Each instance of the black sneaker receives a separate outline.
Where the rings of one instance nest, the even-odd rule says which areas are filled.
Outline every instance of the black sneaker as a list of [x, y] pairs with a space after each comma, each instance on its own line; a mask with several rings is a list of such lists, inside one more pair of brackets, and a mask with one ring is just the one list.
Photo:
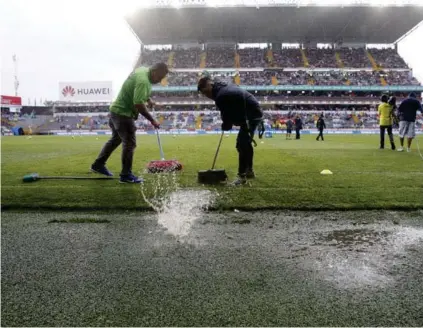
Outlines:
[[104, 166], [100, 167], [93, 164], [90, 169], [91, 169], [92, 172], [104, 175], [111, 177], [114, 175]]
[[254, 171], [248, 171], [246, 174], [246, 178], [248, 179], [252, 179], [256, 178]]
[[143, 179], [135, 176], [136, 175], [130, 174], [128, 175], [121, 175], [120, 178], [120, 183], [133, 183], [137, 184], [139, 183], [143, 183], [144, 181]]

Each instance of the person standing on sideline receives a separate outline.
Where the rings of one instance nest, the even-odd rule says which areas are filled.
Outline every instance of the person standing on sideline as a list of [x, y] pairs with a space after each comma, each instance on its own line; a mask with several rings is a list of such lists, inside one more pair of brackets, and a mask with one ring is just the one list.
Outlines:
[[299, 115], [297, 115], [295, 121], [296, 138], [296, 139], [300, 139], [300, 130], [302, 130], [303, 124], [301, 119]]
[[400, 105], [398, 109], [399, 119], [399, 134], [401, 147], [397, 150], [401, 152], [404, 151], [404, 139], [407, 135], [407, 152], [411, 152], [411, 146], [413, 138], [415, 138], [415, 124], [417, 113], [417, 111], [422, 111], [422, 107], [420, 102], [415, 98], [417, 98], [415, 93], [411, 93], [408, 98], [403, 101]]
[[316, 140], [318, 141], [321, 136], [321, 140], [324, 141], [323, 132], [323, 131], [326, 127], [323, 114], [321, 114], [316, 124], [317, 128], [319, 132], [318, 138], [317, 136]]
[[395, 151], [395, 146], [394, 139], [392, 131], [393, 119], [393, 110], [394, 106], [389, 103], [389, 99], [387, 95], [383, 95], [381, 98], [381, 103], [378, 107], [379, 122], [380, 128], [380, 149], [384, 149], [385, 133], [385, 129], [387, 131], [391, 145], [391, 149]]
[[149, 68], [147, 67], [140, 67], [134, 70], [125, 81], [119, 93], [117, 98], [110, 107], [110, 116], [109, 125], [112, 130], [112, 135], [108, 142], [104, 145], [100, 153], [95, 161], [91, 166], [91, 171], [108, 176], [114, 176], [105, 166], [108, 159], [115, 149], [122, 143], [122, 169], [120, 175], [120, 183], [140, 183], [144, 181], [136, 176], [132, 173], [133, 156], [136, 145], [136, 127], [135, 122], [138, 118], [139, 114], [143, 115], [157, 130], [161, 125], [154, 119], [148, 111], [147, 107], [151, 109], [155, 105], [151, 98], [152, 85], [160, 82], [168, 73], [168, 68], [166, 64], [162, 63], [158, 63]]
[[287, 122], [286, 123], [287, 130], [286, 131], [286, 140], [290, 139], [291, 138], [293, 123], [291, 119], [292, 118], [288, 118]]

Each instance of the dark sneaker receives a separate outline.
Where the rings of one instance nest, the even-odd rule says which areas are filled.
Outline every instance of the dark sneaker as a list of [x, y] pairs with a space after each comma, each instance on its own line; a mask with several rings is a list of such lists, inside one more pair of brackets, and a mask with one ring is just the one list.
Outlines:
[[145, 181], [141, 178], [137, 177], [132, 174], [128, 174], [130, 175], [121, 175], [120, 178], [120, 183], [142, 183]]
[[245, 177], [238, 177], [235, 181], [231, 183], [231, 186], [238, 186], [243, 185], [247, 183], [247, 178]]
[[246, 175], [247, 180], [248, 179], [252, 179], [256, 178], [254, 171], [248, 171]]
[[396, 149], [395, 145], [392, 145], [391, 148], [391, 150], [395, 151]]
[[114, 175], [104, 166], [101, 167], [95, 166], [94, 163], [91, 167], [91, 171], [95, 173], [101, 174], [111, 177]]

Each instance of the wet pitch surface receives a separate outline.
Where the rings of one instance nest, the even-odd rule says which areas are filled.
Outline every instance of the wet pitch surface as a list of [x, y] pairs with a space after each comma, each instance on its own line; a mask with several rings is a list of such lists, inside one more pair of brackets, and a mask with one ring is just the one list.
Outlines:
[[101, 215], [74, 213], [2, 213], [2, 326], [292, 326], [423, 326], [423, 212], [379, 212], [284, 212], [205, 214], [183, 228], [172, 225], [172, 220], [154, 215], [134, 213]]

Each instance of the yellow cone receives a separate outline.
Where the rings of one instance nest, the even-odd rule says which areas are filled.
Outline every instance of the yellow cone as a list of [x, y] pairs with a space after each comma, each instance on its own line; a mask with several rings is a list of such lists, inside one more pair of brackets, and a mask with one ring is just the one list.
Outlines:
[[324, 170], [319, 174], [326, 175], [332, 175], [333, 173], [329, 170], [326, 169]]

